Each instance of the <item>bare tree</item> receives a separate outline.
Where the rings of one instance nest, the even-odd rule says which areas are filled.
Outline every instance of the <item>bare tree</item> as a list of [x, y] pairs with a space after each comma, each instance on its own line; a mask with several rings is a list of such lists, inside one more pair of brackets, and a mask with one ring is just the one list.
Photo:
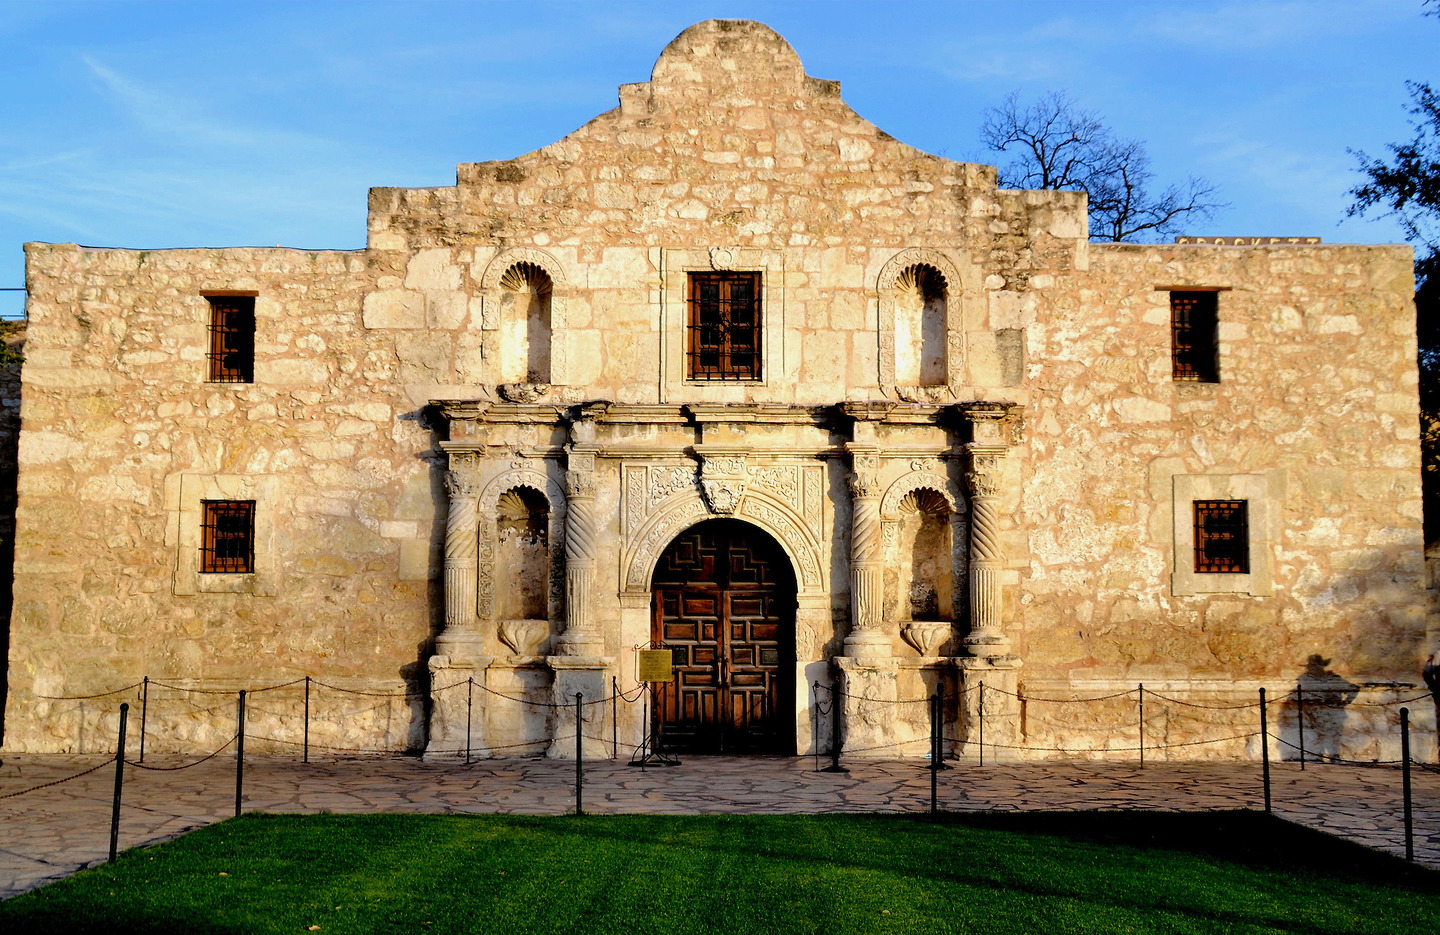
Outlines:
[[1000, 169], [1000, 185], [1011, 188], [1075, 190], [1088, 192], [1091, 236], [1094, 240], [1125, 241], [1141, 236], [1158, 238], [1179, 233], [1181, 220], [1208, 218], [1225, 203], [1214, 201], [1215, 187], [1202, 178], [1191, 177], [1183, 187], [1173, 184], [1152, 192], [1154, 176], [1144, 145], [1137, 140], [1116, 138], [1097, 112], [1080, 109], [1065, 92], [1049, 92], [1032, 105], [1022, 106], [1018, 92], [1011, 92], [1000, 106], [986, 109], [979, 137], [992, 150], [1013, 156], [1011, 162]]

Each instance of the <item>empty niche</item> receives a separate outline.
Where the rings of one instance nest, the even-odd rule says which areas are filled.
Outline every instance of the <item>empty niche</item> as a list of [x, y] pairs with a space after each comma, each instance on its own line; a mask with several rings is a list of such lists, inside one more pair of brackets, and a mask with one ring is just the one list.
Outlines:
[[548, 526], [549, 508], [544, 496], [531, 488], [517, 487], [504, 492], [498, 500], [496, 511], [497, 530], [495, 608], [496, 618], [516, 620], [536, 620], [548, 618], [549, 572]]
[[496, 383], [550, 383], [551, 310], [553, 287], [551, 277], [538, 264], [521, 261], [508, 268], [501, 278], [499, 353]]
[[942, 272], [927, 264], [917, 264], [906, 268], [897, 279], [895, 287], [895, 383], [904, 386], [942, 386], [948, 382], [946, 354], [947, 284]]
[[922, 489], [908, 493], [899, 506], [897, 608], [901, 620], [928, 621], [951, 620], [953, 611], [953, 583], [951, 525], [948, 505], [944, 497], [934, 490]]

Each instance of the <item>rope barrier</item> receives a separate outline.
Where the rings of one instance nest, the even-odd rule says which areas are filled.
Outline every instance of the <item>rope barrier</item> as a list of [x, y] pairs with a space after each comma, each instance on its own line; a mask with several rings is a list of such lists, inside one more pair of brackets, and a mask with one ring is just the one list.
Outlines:
[[98, 765], [64, 778], [37, 785], [27, 789], [0, 795], [0, 800], [16, 797], [64, 783], [95, 772], [107, 766], [113, 765], [113, 757], [106, 759]]
[[1036, 697], [1008, 691], [1004, 689], [988, 685], [985, 690], [1017, 698], [1023, 702], [1038, 702], [1062, 704], [1085, 703], [1103, 701], [1135, 694], [1138, 689], [1132, 689], [1111, 694], [1091, 698], [1069, 699], [1056, 699]]
[[1237, 710], [1258, 708], [1259, 702], [1251, 702], [1233, 705], [1210, 705], [1186, 701], [1168, 696], [1153, 690], [1147, 690], [1146, 695], [1147, 699], [1154, 698], [1167, 702], [1183, 706], [1211, 710]]

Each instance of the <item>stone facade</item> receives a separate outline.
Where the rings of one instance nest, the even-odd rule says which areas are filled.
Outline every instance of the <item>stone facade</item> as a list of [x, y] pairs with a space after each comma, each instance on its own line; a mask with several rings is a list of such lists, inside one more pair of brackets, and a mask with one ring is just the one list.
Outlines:
[[[906, 147], [858, 116], [766, 26], [713, 20], [688, 29], [660, 54], [649, 82], [621, 86], [619, 106], [556, 143], [510, 161], [460, 165], [454, 187], [371, 190], [369, 247], [356, 252], [253, 249], [137, 251], [31, 244], [6, 749], [104, 750], [119, 695], [79, 699], [151, 677], [151, 750], [218, 747], [233, 731], [231, 700], [200, 694], [317, 678], [312, 740], [335, 748], [572, 755], [577, 725], [592, 755], [642, 741], [643, 703], [594, 703], [636, 688], [635, 654], [661, 631], [657, 565], [689, 530], [746, 529], [783, 556], [778, 673], [764, 715], [776, 753], [826, 749], [834, 727], [850, 755], [923, 755], [929, 727], [922, 698], [943, 690], [947, 753], [976, 753], [984, 707], [985, 742], [998, 756], [1135, 755], [1137, 686], [1150, 691], [1143, 740], [1157, 757], [1255, 755], [1255, 690], [1280, 697], [1281, 749], [1296, 687], [1313, 691], [1308, 724], [1336, 754], [1393, 759], [1393, 702], [1418, 694], [1420, 664], [1435, 646], [1422, 552], [1411, 253], [1403, 247], [1089, 244], [1083, 194], [998, 189], [993, 167], [956, 163]], [[741, 379], [696, 379], [695, 289], [710, 274], [758, 273], [755, 371]], [[1171, 292], [1217, 293], [1219, 382], [1173, 379]], [[206, 382], [211, 294], [255, 296], [254, 382]], [[253, 572], [209, 575], [196, 566], [201, 504], [229, 499], [255, 502]], [[1249, 567], [1243, 574], [1196, 572], [1192, 502], [1211, 500], [1248, 503]], [[299, 740], [299, 684], [254, 699], [251, 748], [288, 750]], [[1433, 732], [1428, 703], [1415, 720]]]

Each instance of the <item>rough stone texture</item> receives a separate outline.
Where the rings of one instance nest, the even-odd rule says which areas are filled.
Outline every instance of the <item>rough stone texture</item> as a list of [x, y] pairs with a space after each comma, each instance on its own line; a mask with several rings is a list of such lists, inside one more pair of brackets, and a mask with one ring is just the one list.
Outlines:
[[[1317, 673], [1346, 700], [1317, 727], [1343, 756], [1390, 758], [1394, 701], [1414, 696], [1420, 663], [1434, 647], [1422, 558], [1411, 253], [1402, 247], [1089, 245], [1083, 194], [997, 190], [995, 169], [928, 156], [891, 138], [846, 107], [835, 83], [806, 76], [792, 48], [761, 24], [714, 20], [688, 29], [662, 53], [649, 82], [622, 86], [619, 106], [554, 144], [509, 161], [460, 165], [455, 187], [371, 190], [367, 250], [95, 250], [68, 245], [28, 245], [31, 329], [25, 380], [7, 749], [104, 750], [118, 697], [63, 701], [151, 678], [229, 692], [312, 675], [352, 691], [324, 735], [335, 748], [570, 754], [575, 691], [591, 699], [634, 687], [634, 649], [651, 639], [650, 568], [676, 534], [707, 517], [736, 517], [771, 535], [793, 563], [797, 588], [793, 721], [796, 750], [828, 747], [834, 709], [853, 754], [892, 757], [928, 742], [924, 695], [945, 689], [947, 752], [977, 751], [982, 683], [992, 756], [1135, 755], [1138, 684], [1181, 701], [1146, 707], [1146, 741], [1173, 757], [1257, 755], [1250, 700], [1261, 686], [1280, 698]], [[700, 383], [686, 380], [687, 273], [729, 269], [762, 273], [761, 380]], [[221, 583], [193, 573], [194, 514], [208, 489], [257, 498], [263, 551], [255, 576]], [[1189, 499], [1248, 498], [1257, 545], [1250, 576], [1198, 576], [1189, 571]], [[1169, 290], [1220, 289], [1220, 384], [1172, 381]], [[208, 289], [256, 292], [255, 383], [205, 384]], [[156, 749], [213, 749], [233, 734], [233, 696], [193, 696], [189, 709], [156, 713]], [[592, 705], [580, 728], [597, 753], [612, 732], [639, 741], [639, 707]], [[279, 749], [300, 737], [294, 687], [256, 732]], [[516, 502], [529, 504], [530, 544], [521, 554], [505, 532]], [[1046, 703], [1129, 693], [1043, 715]]]

